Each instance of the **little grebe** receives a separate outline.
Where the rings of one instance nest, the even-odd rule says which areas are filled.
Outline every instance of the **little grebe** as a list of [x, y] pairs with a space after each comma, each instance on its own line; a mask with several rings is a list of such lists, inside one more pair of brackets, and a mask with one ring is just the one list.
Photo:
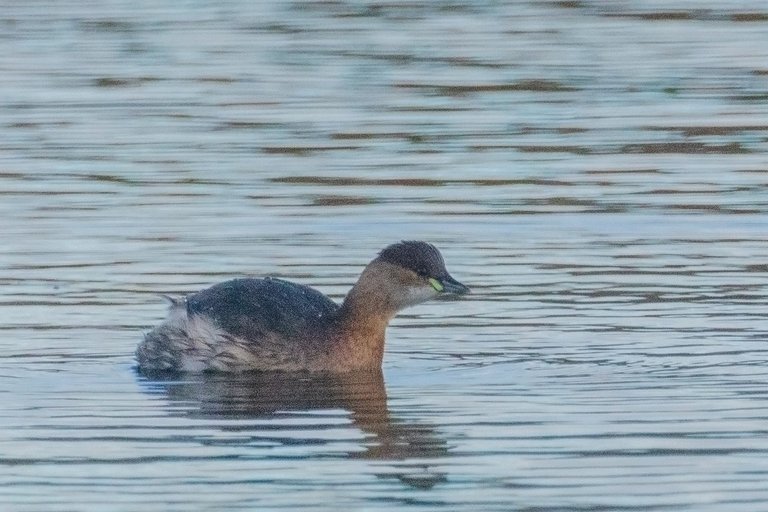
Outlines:
[[464, 294], [470, 290], [448, 274], [442, 255], [433, 245], [419, 241], [405, 241], [388, 246], [365, 268], [357, 282], [340, 305], [310, 287], [275, 278], [255, 279], [247, 278], [230, 280], [172, 302], [167, 319], [146, 335], [135, 352], [139, 368], [144, 371], [179, 371], [183, 372], [263, 370], [329, 372], [341, 372], [381, 368], [386, 327], [398, 311], [445, 293]]

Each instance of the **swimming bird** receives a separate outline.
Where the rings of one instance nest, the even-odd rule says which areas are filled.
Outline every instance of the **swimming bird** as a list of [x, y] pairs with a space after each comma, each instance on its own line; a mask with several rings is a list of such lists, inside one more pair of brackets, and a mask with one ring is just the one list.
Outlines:
[[171, 299], [168, 317], [158, 326], [146, 334], [136, 351], [136, 360], [140, 371], [204, 372], [209, 371], [300, 371], [337, 373], [381, 368], [387, 326], [391, 319], [401, 310], [444, 294], [466, 294], [470, 289], [454, 279], [446, 269], [443, 257], [436, 247], [423, 241], [405, 241], [387, 246], [365, 268], [356, 283], [340, 305], [313, 288], [277, 278], [239, 278], [220, 283], [181, 299]]

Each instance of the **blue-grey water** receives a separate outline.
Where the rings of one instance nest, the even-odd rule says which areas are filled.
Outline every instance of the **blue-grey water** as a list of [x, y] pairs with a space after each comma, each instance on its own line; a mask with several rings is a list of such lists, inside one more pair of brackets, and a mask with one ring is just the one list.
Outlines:
[[[492, 511], [768, 510], [768, 7], [763, 1], [480, 1], [186, 2], [0, 1], [0, 507], [3, 511], [438, 510]], [[442, 249], [453, 275], [474, 289], [466, 300], [425, 303], [398, 316], [389, 330], [383, 375], [293, 379], [272, 376], [143, 378], [134, 371], [133, 351], [140, 338], [166, 313], [161, 294], [182, 295], [231, 277], [273, 275], [312, 285], [340, 301], [364, 265], [385, 245], [403, 239], [427, 239]]]

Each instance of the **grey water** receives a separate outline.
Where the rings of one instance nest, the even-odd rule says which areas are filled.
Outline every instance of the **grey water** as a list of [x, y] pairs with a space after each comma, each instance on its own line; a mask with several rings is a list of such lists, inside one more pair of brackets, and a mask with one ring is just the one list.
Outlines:
[[[3, 511], [438, 510], [612, 511], [617, 510], [768, 511], [768, 9], [763, 1], [354, 1], [184, 2], [0, 1], [0, 507]], [[166, 312], [161, 294], [184, 295], [230, 277], [273, 275], [309, 284], [340, 301], [366, 263], [385, 245], [403, 239], [427, 239], [442, 249], [452, 274], [474, 290], [462, 301], [433, 301], [406, 311], [390, 326], [382, 374], [291, 378], [279, 375], [142, 377], [134, 371], [133, 349]]]

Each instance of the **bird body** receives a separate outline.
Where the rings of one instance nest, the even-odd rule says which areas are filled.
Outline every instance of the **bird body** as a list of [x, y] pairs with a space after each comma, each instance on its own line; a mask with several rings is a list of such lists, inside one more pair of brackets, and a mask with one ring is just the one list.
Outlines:
[[387, 247], [366, 267], [358, 281], [340, 306], [314, 288], [272, 277], [262, 279], [242, 278], [223, 282], [180, 300], [173, 300], [166, 320], [147, 334], [137, 348], [136, 356], [140, 370], [193, 372], [214, 371], [302, 371], [335, 373], [381, 367], [386, 327], [399, 310], [445, 293], [465, 293], [469, 290], [449, 275], [439, 252], [434, 246], [423, 242], [403, 242]]

